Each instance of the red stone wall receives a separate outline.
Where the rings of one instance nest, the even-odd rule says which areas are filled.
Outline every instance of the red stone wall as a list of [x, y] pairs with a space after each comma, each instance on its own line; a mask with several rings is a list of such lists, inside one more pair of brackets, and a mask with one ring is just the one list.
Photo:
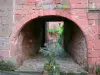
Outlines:
[[13, 25], [13, 1], [11, 0], [0, 0], [0, 57], [9, 57], [10, 49], [10, 45], [9, 40], [11, 33]]
[[40, 50], [42, 40], [44, 40], [42, 38], [43, 34], [42, 36], [43, 32], [42, 29], [43, 25], [42, 22], [39, 22], [35, 20], [33, 20], [29, 22], [25, 24], [25, 25], [22, 29], [18, 38], [18, 42], [17, 40], [18, 43], [16, 45], [18, 46], [14, 48], [17, 48], [14, 50], [12, 50], [11, 55], [16, 57], [17, 59], [17, 64], [20, 65], [24, 62], [23, 61], [29, 58], [32, 58], [37, 55], [38, 52], [39, 54], [39, 48]]
[[[69, 53], [72, 57], [81, 67], [84, 68], [86, 71], [88, 66], [88, 59], [87, 59], [88, 57], [87, 56], [88, 56], [88, 54], [87, 51], [89, 50], [87, 49], [87, 43], [86, 43], [86, 40], [85, 37], [82, 31], [77, 26], [74, 25], [72, 25], [72, 28], [70, 29], [72, 33], [69, 33], [72, 36], [70, 37], [71, 38], [70, 41], [68, 42], [67, 49]], [[72, 29], [72, 30], [71, 29]]]
[[[49, 0], [51, 1], [47, 0], [15, 0], [15, 13], [14, 11], [15, 17], [15, 24], [17, 22], [24, 17], [29, 14], [31, 14], [36, 13], [34, 14], [41, 16], [49, 14], [48, 13], [48, 12], [52, 14], [50, 15], [54, 14], [59, 14], [59, 12], [62, 12], [62, 11], [63, 10], [63, 12], [64, 13], [65, 12], [67, 14], [65, 11], [67, 11], [66, 8], [67, 6], [69, 9], [70, 6], [68, 1], [66, 0], [65, 0], [62, 2], [59, 0]], [[55, 12], [54, 10], [53, 12], [54, 8], [56, 8]], [[56, 12], [56, 11], [60, 11], [57, 13]], [[57, 5], [57, 6], [54, 5], [58, 4]], [[60, 8], [65, 8], [63, 9], [62, 9]]]
[[[89, 31], [90, 29], [89, 35], [86, 36], [88, 41], [88, 61], [89, 65], [96, 65], [100, 64], [100, 55], [99, 52], [100, 54], [100, 49], [99, 45], [100, 43], [100, 39], [98, 38], [100, 38], [99, 34], [100, 32], [100, 28], [99, 23], [100, 25], [99, 20], [100, 16], [100, 12], [95, 12], [91, 11], [89, 12], [88, 13], [88, 25], [90, 26], [89, 29], [90, 27]], [[97, 9], [100, 8], [100, 0], [91, 0], [93, 1], [89, 0], [90, 6], [90, 8], [92, 4], [93, 6], [93, 2], [95, 7], [93, 7]]]
[[[88, 50], [88, 64], [91, 65], [95, 65], [95, 64], [100, 62], [100, 48], [99, 43], [100, 45], [100, 39], [98, 38], [99, 30], [98, 15], [98, 13], [88, 12], [88, 9], [87, 9], [89, 4], [87, 3], [90, 1], [86, 0], [70, 0], [70, 5], [71, 9], [67, 9], [66, 10], [66, 6], [64, 6], [65, 8], [63, 9], [52, 9], [55, 7], [49, 6], [44, 6], [43, 10], [39, 5], [38, 7], [38, 3], [42, 4], [42, 0], [41, 1], [39, 0], [40, 1], [36, 0], [38, 1], [32, 0], [16, 0], [15, 5], [15, 13], [14, 11], [15, 19], [15, 25], [14, 30], [12, 36], [12, 38], [17, 34], [26, 22], [39, 16], [52, 15], [57, 15], [68, 18], [69, 19], [70, 19], [77, 24], [84, 33], [85, 37], [86, 37], [86, 41]], [[100, 2], [99, 0], [95, 0], [97, 3]], [[59, 3], [59, 2], [60, 1], [56, 0], [57, 1], [56, 3]], [[12, 39], [12, 43], [14, 40], [15, 39]], [[54, 1], [54, 0], [53, 1], [52, 3], [55, 3]]]

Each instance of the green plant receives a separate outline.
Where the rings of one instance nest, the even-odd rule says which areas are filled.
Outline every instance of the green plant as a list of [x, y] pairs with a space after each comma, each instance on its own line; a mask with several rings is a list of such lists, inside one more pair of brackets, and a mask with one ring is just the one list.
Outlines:
[[97, 75], [100, 75], [100, 66], [98, 66], [97, 65], [96, 70]]
[[44, 67], [44, 73], [46, 73], [46, 75], [60, 75], [60, 71], [59, 66], [56, 62], [56, 55], [53, 48], [52, 49], [51, 45], [47, 44], [45, 44], [46, 47], [39, 49], [41, 50], [39, 51], [43, 53], [45, 62]]
[[54, 33], [53, 34], [55, 33], [62, 34], [64, 29], [64, 26], [61, 26], [56, 29], [51, 28], [47, 31], [50, 33]]
[[60, 26], [57, 30], [59, 34], [62, 34], [64, 29], [64, 26], [62, 26], [64, 25]]
[[0, 70], [3, 71], [13, 71], [17, 68], [16, 67], [13, 63], [9, 61], [5, 61], [2, 59], [0, 59]]
[[48, 30], [48, 32], [54, 34], [58, 32], [58, 30], [56, 29], [52, 29], [52, 28]]
[[58, 37], [57, 42], [61, 45], [62, 44], [62, 40], [64, 28], [64, 26], [60, 26], [62, 27], [59, 27], [57, 31], [58, 31]]

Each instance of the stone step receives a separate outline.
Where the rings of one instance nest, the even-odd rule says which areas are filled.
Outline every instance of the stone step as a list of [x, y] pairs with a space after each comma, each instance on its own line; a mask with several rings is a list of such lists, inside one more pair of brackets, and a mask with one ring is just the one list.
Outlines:
[[[16, 71], [18, 72], [14, 71], [2, 71], [4, 72], [0, 71], [0, 75], [42, 75], [42, 72], [28, 72]], [[77, 73], [71, 72], [65, 73], [61, 72], [61, 75], [87, 75], [87, 73], [83, 72], [75, 72]]]

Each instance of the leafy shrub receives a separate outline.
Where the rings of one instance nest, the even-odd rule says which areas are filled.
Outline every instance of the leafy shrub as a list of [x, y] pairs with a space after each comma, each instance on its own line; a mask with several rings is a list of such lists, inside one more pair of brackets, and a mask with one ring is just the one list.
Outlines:
[[17, 68], [16, 67], [13, 63], [9, 61], [5, 61], [2, 59], [0, 59], [0, 70], [3, 71], [13, 71]]
[[56, 63], [56, 55], [53, 48], [49, 45], [47, 44], [45, 44], [46, 47], [40, 49], [40, 52], [42, 52], [44, 56], [45, 61], [44, 68], [44, 73], [46, 73], [46, 75], [60, 75], [59, 65]]

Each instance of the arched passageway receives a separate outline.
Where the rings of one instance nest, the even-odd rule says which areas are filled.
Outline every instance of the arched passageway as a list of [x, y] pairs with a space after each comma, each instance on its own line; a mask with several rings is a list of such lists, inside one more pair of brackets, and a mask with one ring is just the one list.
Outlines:
[[[73, 58], [75, 62], [81, 66], [82, 68], [86, 69], [87, 67], [87, 49], [86, 42], [84, 34], [78, 26], [72, 21], [66, 18], [59, 16], [55, 16], [49, 15], [51, 16], [45, 16], [36, 18], [29, 21], [24, 25], [19, 33], [18, 40], [22, 39], [21, 40], [21, 41], [18, 42], [21, 44], [21, 47], [19, 47], [20, 53], [22, 57], [19, 59], [22, 60], [33, 57], [38, 55], [39, 51], [38, 51], [40, 47], [43, 47], [46, 40], [46, 29], [47, 25], [46, 27], [46, 22], [51, 21], [49, 22], [63, 21], [64, 23], [63, 42], [64, 40], [63, 45], [63, 47], [66, 52], [70, 54], [69, 55]], [[66, 64], [67, 64], [67, 62], [63, 62]]]

